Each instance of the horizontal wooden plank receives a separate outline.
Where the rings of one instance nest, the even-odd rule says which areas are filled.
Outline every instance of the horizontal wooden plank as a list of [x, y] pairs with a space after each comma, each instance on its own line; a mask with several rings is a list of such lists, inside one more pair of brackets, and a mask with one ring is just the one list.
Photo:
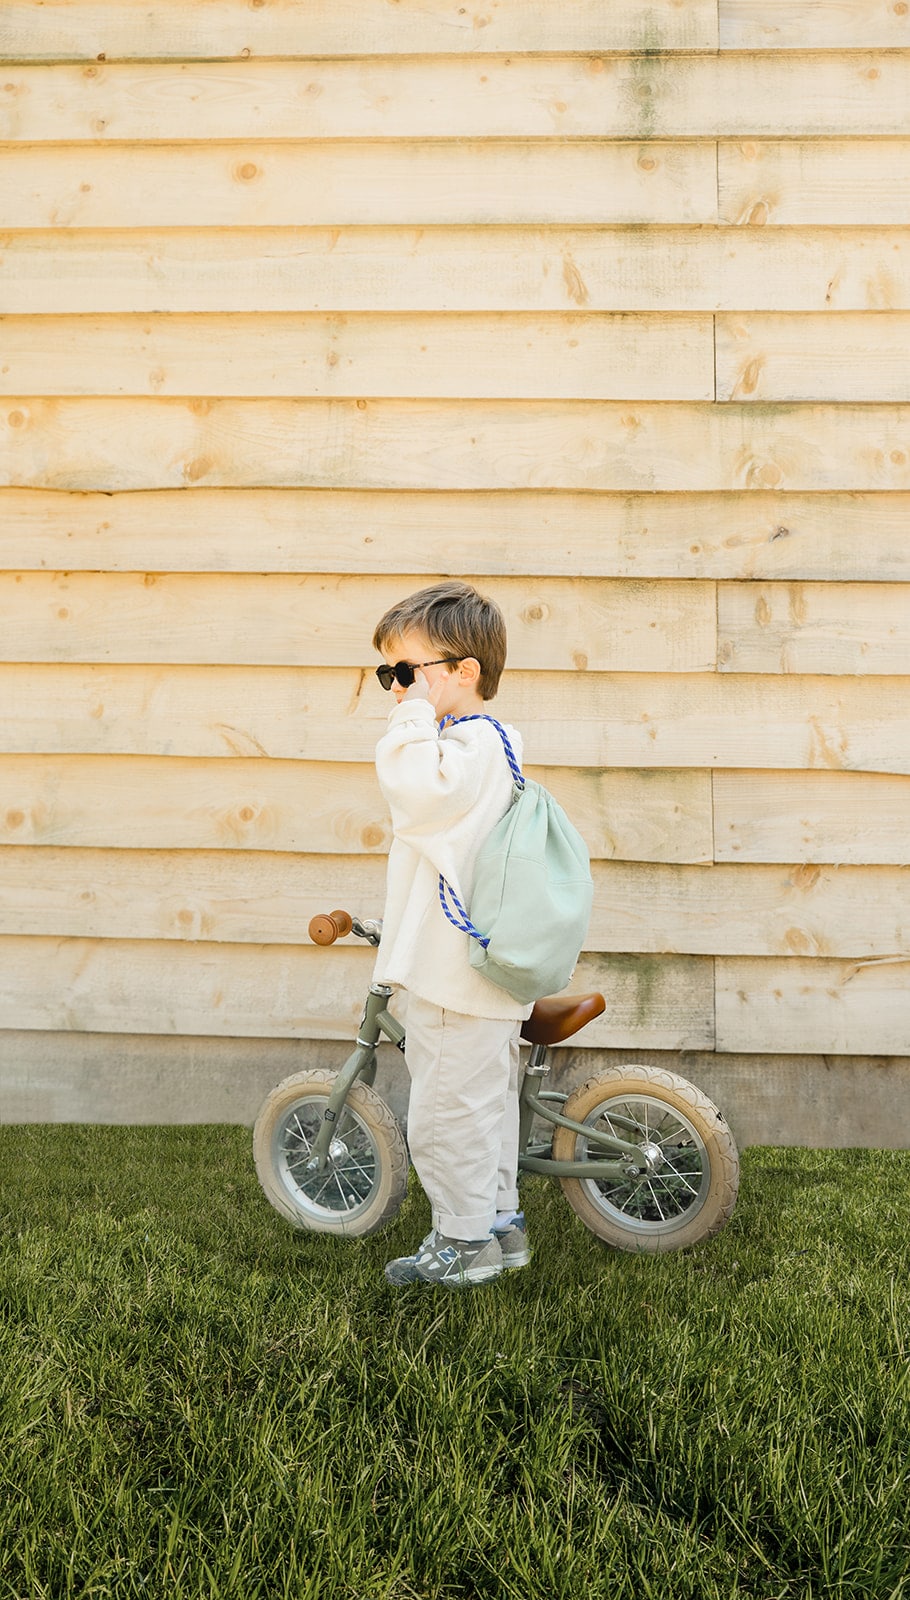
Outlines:
[[[418, 583], [402, 577], [300, 575], [45, 573], [0, 573], [0, 659], [8, 661], [98, 661], [375, 667], [381, 661], [370, 642], [378, 617]], [[590, 671], [619, 670], [631, 659], [645, 658], [651, 671], [699, 671], [715, 664], [716, 608], [714, 585], [706, 581], [629, 582], [624, 580], [491, 578], [484, 587], [503, 609], [508, 629], [510, 660], [515, 668]]]
[[[381, 915], [385, 895], [384, 857], [209, 851], [10, 846], [0, 849], [0, 934], [56, 937], [181, 940], [257, 944], [306, 944], [310, 918], [339, 904], [360, 915]], [[887, 957], [910, 956], [910, 874], [902, 867], [850, 867], [733, 865], [701, 866], [595, 861], [594, 906], [586, 942], [587, 953]]]
[[[304, 1068], [340, 1069], [348, 1049], [342, 1040], [204, 1038], [195, 1036], [4, 1030], [0, 1032], [0, 1123], [194, 1124], [215, 1122], [252, 1126], [267, 1092], [283, 1079]], [[553, 1086], [567, 1091], [605, 1066], [635, 1061], [681, 1073], [704, 1090], [722, 1110], [741, 1149], [756, 1144], [776, 1146], [902, 1148], [910, 1144], [910, 1057], [721, 1054], [705, 1051], [609, 1050], [586, 1048], [584, 1035], [579, 1048], [570, 1043], [553, 1054]], [[376, 1088], [403, 1122], [409, 1090], [406, 1068], [399, 1053], [386, 1044], [380, 1050]]]
[[204, 145], [7, 145], [0, 148], [0, 179], [5, 227], [20, 229], [68, 228], [310, 226], [473, 224], [701, 223], [718, 220], [714, 149], [709, 143], [600, 141], [415, 141], [273, 142], [250, 141]]
[[0, 31], [0, 53], [14, 59], [85, 60], [123, 58], [180, 59], [333, 56], [388, 54], [469, 54], [506, 51], [588, 51], [713, 50], [717, 43], [716, 0], [650, 0], [646, 8], [633, 0], [612, 0], [607, 8], [598, 0], [573, 0], [572, 6], [559, 9], [520, 0], [502, 0], [480, 12], [447, 0], [398, 0], [393, 10], [379, 0], [284, 0], [281, 5], [251, 7], [247, 0], [213, 0], [175, 12], [171, 0], [156, 0], [138, 7], [130, 0], [51, 0], [36, 7], [31, 0], [4, 0]]
[[789, 672], [815, 674], [893, 674], [910, 672], [910, 593], [903, 584], [833, 582], [829, 584], [721, 583], [718, 587], [718, 669], [730, 672]]
[[[877, 1056], [751, 1053], [690, 1053], [676, 1060], [653, 1053], [647, 1058], [652, 1064], [678, 1071], [700, 1086], [723, 1111], [741, 1150], [750, 1145], [900, 1149], [910, 1147], [910, 1055]], [[585, 1066], [568, 1055], [564, 1058], [578, 1081], [586, 1075]], [[612, 1057], [593, 1053], [588, 1060], [607, 1063]]]
[[722, 401], [907, 401], [910, 397], [910, 314], [878, 312], [865, 314], [721, 316], [716, 319], [717, 370], [717, 398]]
[[[817, 769], [900, 774], [910, 772], [910, 679], [764, 677], [759, 675], [526, 673], [509, 670], [494, 706], [497, 716], [523, 729], [526, 763], [566, 767]], [[225, 667], [22, 665], [0, 666], [0, 749], [7, 753], [153, 755], [370, 762], [383, 729], [387, 701], [370, 670]]]
[[[359, 854], [386, 850], [391, 827], [372, 765], [236, 759], [229, 763], [170, 757], [0, 756], [0, 843], [164, 850], [254, 850], [311, 853]], [[701, 771], [653, 771], [527, 767], [528, 774], [545, 783], [569, 811], [594, 856], [619, 859], [702, 862], [712, 859], [711, 776]]]
[[[235, 1037], [354, 1039], [372, 969], [371, 951], [293, 946], [34, 938], [0, 936], [0, 1028]], [[600, 990], [607, 998], [607, 1011], [580, 1035], [581, 1043], [666, 1049], [711, 1048], [714, 1038], [712, 961], [703, 957], [582, 957], [572, 991]]]
[[865, 963], [832, 960], [721, 958], [716, 961], [717, 1049], [735, 1051], [819, 1052], [832, 1055], [906, 1053], [908, 1037], [907, 991], [910, 978], [910, 960], [872, 959]]
[[774, 956], [910, 956], [910, 874], [902, 866], [734, 865], [693, 866], [620, 862], [595, 863], [595, 910], [592, 920], [591, 946], [610, 951]]
[[489, 574], [575, 575], [581, 577], [772, 579], [901, 581], [910, 578], [910, 492], [786, 494], [756, 491], [672, 494], [547, 493], [538, 491], [380, 492], [349, 490], [223, 490], [198, 488], [109, 494], [37, 489], [0, 489], [0, 568], [142, 572], [229, 571], [387, 573], [399, 563], [404, 549], [412, 574], [431, 574], [445, 569], [455, 546], [464, 569], [480, 579]]
[[[136, 1125], [233, 1124], [252, 1126], [267, 1094], [279, 1082], [305, 1068], [339, 1071], [349, 1050], [343, 1041], [287, 1039], [244, 1039], [53, 1031], [0, 1030], [0, 1124], [69, 1122]], [[408, 1089], [406, 1067], [398, 1051], [388, 1044], [380, 1052], [376, 1088], [399, 1117], [406, 1112]]]
[[910, 210], [910, 140], [829, 140], [813, 141], [721, 142], [718, 146], [718, 221], [754, 225], [859, 224], [905, 223]]
[[710, 315], [438, 313], [294, 314], [265, 313], [140, 316], [7, 317], [0, 320], [3, 360], [0, 375], [1, 394], [80, 395], [358, 396], [698, 400], [714, 399], [714, 329]]
[[904, 133], [910, 89], [910, 57], [861, 49], [823, 54], [799, 52], [711, 56], [646, 54], [627, 57], [529, 54], [207, 62], [52, 64], [8, 66], [0, 110], [0, 139], [14, 142], [136, 141], [369, 138], [672, 138], [761, 137], [879, 136]]
[[901, 0], [891, 3], [886, 0], [719, 0], [718, 11], [721, 48], [742, 50], [791, 49], [837, 49], [855, 47], [898, 48], [910, 44], [910, 25]]
[[[845, 771], [759, 772], [718, 772], [713, 775], [716, 861], [734, 861], [807, 863], [813, 872], [817, 863], [910, 865], [910, 783], [907, 776]], [[818, 730], [834, 767], [849, 760], [848, 735], [842, 732], [839, 749], [828, 742]]]
[[897, 310], [910, 308], [910, 241], [905, 228], [629, 228], [357, 228], [127, 229], [117, 228], [6, 230], [0, 255], [0, 290], [9, 313], [349, 311], [489, 310], [494, 311], [744, 311]]
[[12, 398], [0, 417], [0, 486], [110, 491], [188, 486], [419, 489], [552, 489], [658, 491], [737, 489], [805, 491], [910, 489], [910, 406], [718, 406], [691, 403], [459, 401], [91, 399]]

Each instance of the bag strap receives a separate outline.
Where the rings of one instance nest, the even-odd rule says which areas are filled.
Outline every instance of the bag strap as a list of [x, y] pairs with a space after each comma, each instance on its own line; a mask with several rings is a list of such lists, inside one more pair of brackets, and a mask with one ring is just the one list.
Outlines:
[[[485, 950], [489, 944], [489, 936], [482, 935], [471, 921], [465, 908], [454, 890], [440, 872], [438, 880], [438, 894], [441, 907], [446, 917], [457, 930], [474, 938]], [[459, 915], [457, 916], [450, 910], [446, 899], [447, 895], [451, 899]]]
[[514, 779], [519, 788], [524, 788], [524, 780], [521, 770], [510, 741], [502, 724], [490, 715], [478, 713], [459, 718], [444, 717], [440, 726], [441, 730], [448, 724], [457, 725], [464, 722], [476, 720], [484, 720], [492, 724], [497, 730], [503, 743], [505, 755]]
[[[489, 937], [481, 934], [471, 921], [469, 915], [452, 887], [440, 872], [438, 880], [438, 890], [440, 905], [446, 917], [457, 930], [476, 939], [483, 949], [488, 949]], [[478, 713], [459, 718], [448, 716], [443, 718], [440, 727], [441, 731], [447, 724], [456, 725], [463, 722], [481, 720], [489, 721], [498, 731], [502, 740], [505, 754], [516, 786], [522, 791], [526, 785], [510, 741], [503, 726], [491, 716]], [[447, 895], [451, 900], [458, 915], [454, 914], [447, 903]]]

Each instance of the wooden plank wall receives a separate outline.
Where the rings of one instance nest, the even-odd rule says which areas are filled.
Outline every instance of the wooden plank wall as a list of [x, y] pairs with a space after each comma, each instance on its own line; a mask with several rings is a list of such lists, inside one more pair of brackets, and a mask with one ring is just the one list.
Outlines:
[[338, 904], [379, 912], [389, 827], [370, 767], [385, 708], [368, 646], [375, 618], [391, 599], [441, 573], [471, 576], [504, 605], [512, 652], [498, 708], [525, 728], [528, 760], [580, 818], [595, 859], [596, 912], [576, 983], [603, 987], [609, 1011], [563, 1059], [579, 1070], [617, 1052], [679, 1066], [716, 1092], [744, 1141], [910, 1143], [910, 522], [910, 16], [883, 0], [489, 1], [383, 0], [5, 0], [0, 25], [0, 1118], [250, 1119], [266, 1087], [297, 1064], [343, 1052], [370, 969], [368, 952], [308, 944], [309, 915]]

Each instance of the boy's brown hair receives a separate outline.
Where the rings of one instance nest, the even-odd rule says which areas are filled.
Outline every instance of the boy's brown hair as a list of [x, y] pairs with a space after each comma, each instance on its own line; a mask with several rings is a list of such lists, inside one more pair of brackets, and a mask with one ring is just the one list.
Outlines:
[[449, 580], [422, 589], [393, 606], [380, 619], [373, 636], [373, 647], [381, 653], [389, 643], [412, 629], [422, 632], [442, 659], [456, 661], [472, 658], [477, 660], [481, 669], [477, 687], [482, 698], [487, 701], [495, 696], [506, 659], [506, 628], [502, 612], [495, 602], [479, 593], [471, 584], [456, 580]]

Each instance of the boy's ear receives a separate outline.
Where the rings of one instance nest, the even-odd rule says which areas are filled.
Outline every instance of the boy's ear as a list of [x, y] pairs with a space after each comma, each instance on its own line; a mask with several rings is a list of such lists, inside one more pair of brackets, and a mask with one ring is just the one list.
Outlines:
[[474, 658], [469, 657], [461, 659], [460, 668], [460, 678], [463, 683], [473, 685], [478, 681], [481, 675], [481, 668], [479, 662]]

